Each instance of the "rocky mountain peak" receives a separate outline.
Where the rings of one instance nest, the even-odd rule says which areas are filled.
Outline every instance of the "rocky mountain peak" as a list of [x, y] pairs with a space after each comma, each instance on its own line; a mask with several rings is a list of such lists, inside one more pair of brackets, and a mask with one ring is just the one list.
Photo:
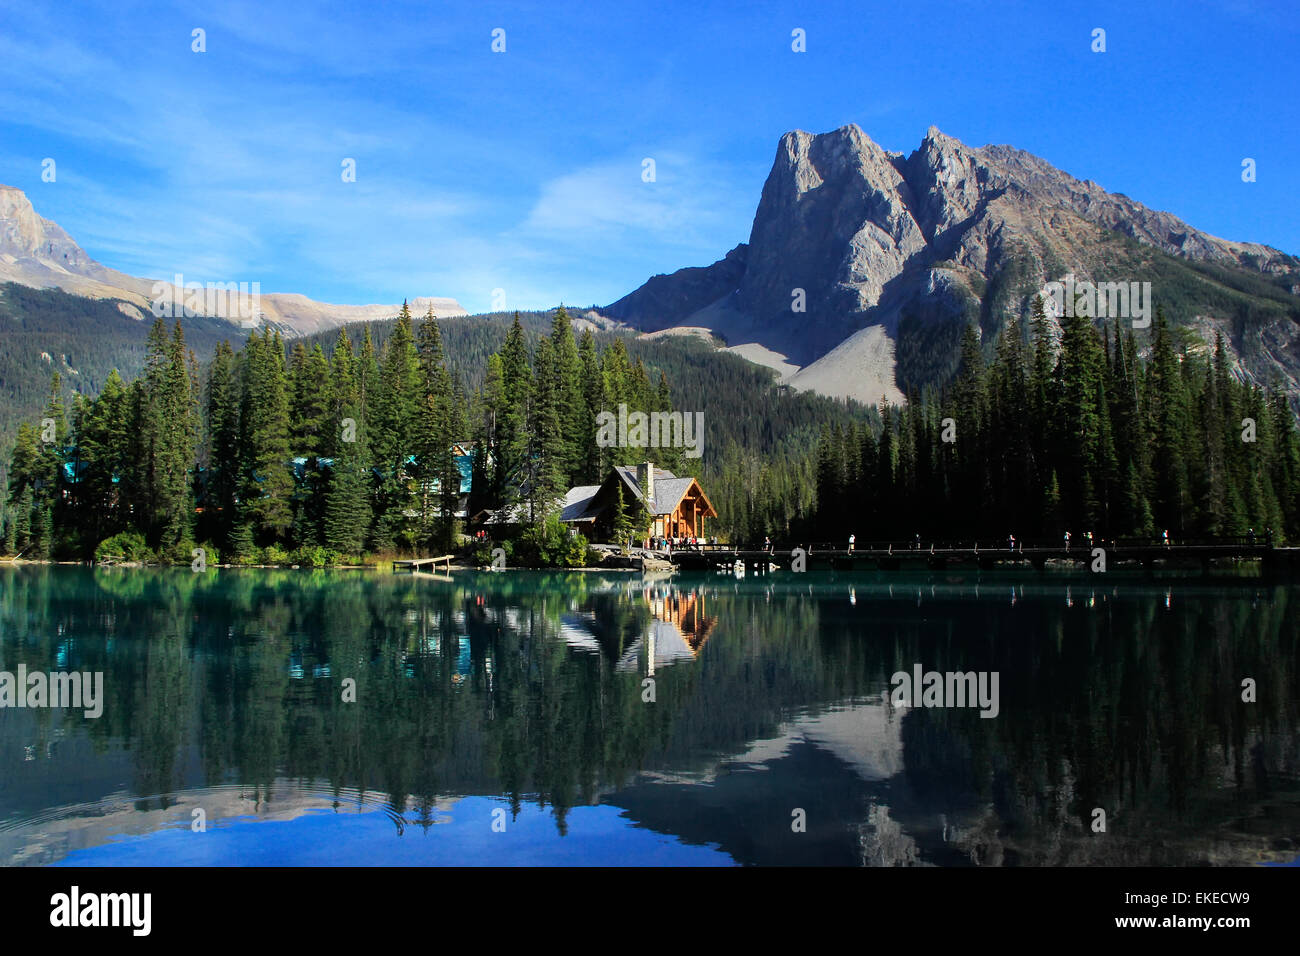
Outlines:
[[[971, 147], [931, 125], [916, 150], [905, 156], [884, 150], [854, 124], [819, 135], [797, 130], [781, 136], [744, 251], [709, 266], [657, 277], [606, 309], [609, 315], [655, 331], [677, 325], [710, 328], [734, 346], [753, 343], [804, 369], [786, 379], [793, 385], [877, 402], [883, 385], [894, 388], [894, 340], [899, 344], [898, 383], [903, 387], [942, 380], [951, 359], [930, 354], [957, 341], [952, 330], [974, 320], [993, 335], [1011, 315], [1024, 315], [1041, 284], [1071, 273], [1096, 281], [1131, 281], [1152, 272], [1151, 255], [1207, 261], [1257, 279], [1277, 275], [1286, 289], [1300, 284], [1300, 260], [1263, 245], [1222, 240], [1193, 228], [1180, 219], [1063, 172], [1041, 158], [1009, 146]], [[1300, 355], [1300, 332], [1278, 324], [1276, 342], [1254, 348], [1263, 379], [1277, 369], [1300, 384], [1300, 364], [1266, 358], [1292, 348]], [[1192, 268], [1170, 260], [1160, 268], [1183, 286], [1175, 295], [1205, 311], [1216, 301]], [[1275, 294], [1261, 287], [1260, 296], [1279, 308]], [[1114, 240], [1126, 235], [1148, 249]], [[1186, 321], [1210, 321], [1198, 313]]]
[[95, 263], [62, 228], [38, 215], [23, 190], [0, 184], [0, 256], [11, 257], [15, 260], [29, 258], [48, 261], [72, 270], [83, 269]]
[[[785, 325], [790, 346], [812, 334], [825, 346], [842, 337], [845, 329], [836, 321], [811, 329], [792, 309], [792, 300], [798, 296], [827, 305], [827, 315], [848, 316], [877, 303], [887, 280], [900, 271], [907, 258], [924, 247], [925, 239], [911, 214], [909, 189], [893, 158], [852, 123], [821, 136], [797, 131], [782, 136], [773, 167], [765, 183], [751, 231], [745, 280], [738, 289], [735, 307], [766, 322]], [[827, 270], [829, 262], [841, 264], [839, 269]]]
[[1005, 186], [976, 151], [931, 126], [919, 147], [905, 162], [904, 171], [916, 200], [916, 217], [927, 239], [932, 241], [971, 216], [979, 206], [981, 199]]

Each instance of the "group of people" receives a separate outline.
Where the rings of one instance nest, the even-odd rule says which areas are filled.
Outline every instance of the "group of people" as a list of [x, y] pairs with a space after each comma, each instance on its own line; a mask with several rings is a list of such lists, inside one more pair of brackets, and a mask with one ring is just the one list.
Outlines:
[[[1084, 539], [1088, 550], [1092, 549], [1094, 541], [1092, 532], [1088, 531], [1084, 533]], [[1070, 550], [1071, 546], [1072, 536], [1068, 529], [1063, 536], [1065, 550]], [[1166, 530], [1165, 535], [1165, 543], [1168, 544], [1168, 533]]]
[[[1089, 531], [1084, 533], [1084, 538], [1086, 542], [1086, 547], [1091, 550], [1094, 543], [1093, 533]], [[1168, 528], [1162, 531], [1161, 539], [1163, 546], [1169, 547], [1171, 543]], [[1063, 536], [1065, 550], [1070, 550], [1072, 537], [1068, 529]], [[1252, 542], [1254, 537], [1252, 528], [1251, 534]], [[1014, 538], [1009, 539], [1013, 542]]]
[[675, 549], [697, 549], [704, 545], [717, 546], [717, 536], [712, 536], [707, 539], [695, 536], [678, 536], [674, 537], [661, 536], [651, 539], [651, 544], [658, 550], [670, 552]]

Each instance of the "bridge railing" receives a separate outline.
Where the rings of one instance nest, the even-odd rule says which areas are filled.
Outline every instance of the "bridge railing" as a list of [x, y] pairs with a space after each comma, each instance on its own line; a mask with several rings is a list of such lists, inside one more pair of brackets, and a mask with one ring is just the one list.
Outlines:
[[[1267, 533], [1257, 533], [1252, 535], [1202, 536], [1183, 538], [1171, 535], [1169, 541], [1169, 547], [1267, 547], [1272, 545], [1272, 535]], [[1166, 545], [1162, 537], [1122, 537], [1115, 540], [1116, 547], [1158, 547]]]
[[[788, 556], [793, 548], [801, 548], [810, 554], [832, 552], [843, 553], [852, 552], [929, 552], [932, 548], [936, 551], [949, 551], [994, 550], [998, 545], [996, 541], [971, 539], [954, 540], [924, 538], [919, 540], [877, 540], [855, 541], [851, 547], [847, 541], [773, 542], [769, 549], [773, 553]], [[741, 551], [764, 551], [766, 546], [762, 543], [740, 546]], [[1001, 546], [1006, 550], [1006, 542], [1002, 541]]]
[[[913, 540], [883, 540], [855, 541], [851, 548], [852, 552], [927, 553], [931, 551], [980, 551], [1009, 550], [1007, 540], [981, 539], [963, 539], [923, 538]], [[792, 548], [799, 547], [811, 554], [830, 552], [847, 553], [851, 549], [847, 541], [823, 542], [784, 543], [773, 546], [773, 550], [788, 555]], [[1022, 543], [1018, 538], [1015, 543], [1016, 551], [1021, 549]], [[761, 545], [754, 549], [761, 550]]]
[[[1191, 538], [1170, 537], [1167, 542], [1163, 537], [1105, 537], [1095, 534], [1091, 540], [1082, 535], [1072, 535], [1068, 543], [1063, 539], [1015, 539], [1014, 543], [1005, 538], [923, 538], [908, 540], [880, 540], [854, 541], [852, 552], [884, 552], [897, 554], [916, 553], [988, 552], [993, 553], [1077, 552], [1083, 554], [1096, 547], [1115, 549], [1219, 547], [1250, 548], [1263, 548], [1271, 546], [1272, 540], [1268, 534], [1251, 535], [1199, 536]], [[845, 554], [851, 550], [848, 541], [814, 541], [810, 542], [772, 542], [769, 546], [761, 542], [740, 545], [726, 544], [697, 548], [703, 550], [760, 552], [766, 550], [775, 555], [788, 556], [793, 548], [801, 548], [810, 554], [831, 552]]]
[[714, 544], [703, 542], [692, 544], [673, 543], [667, 546], [660, 546], [656, 540], [649, 549], [660, 553], [675, 552], [733, 552], [737, 550], [759, 550], [761, 546], [751, 548], [728, 543], [721, 543]]

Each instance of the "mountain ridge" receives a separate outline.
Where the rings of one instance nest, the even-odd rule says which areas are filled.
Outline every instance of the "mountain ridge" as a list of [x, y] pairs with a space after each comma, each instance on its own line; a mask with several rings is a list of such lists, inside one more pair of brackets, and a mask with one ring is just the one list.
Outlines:
[[[91, 298], [119, 300], [122, 312], [136, 319], [148, 318], [157, 286], [161, 282], [160, 296], [183, 306], [190, 294], [174, 285], [174, 278], [157, 280], [131, 276], [98, 263], [83, 250], [61, 226], [39, 215], [29, 197], [20, 189], [0, 184], [0, 283], [11, 282], [35, 288], [54, 288]], [[257, 324], [271, 324], [290, 337], [337, 328], [350, 322], [392, 318], [400, 309], [400, 304], [345, 305], [319, 302], [298, 293], [260, 293], [258, 305], [261, 315], [255, 318]], [[419, 297], [409, 302], [412, 309], [421, 312], [430, 307], [442, 318], [469, 315], [453, 297]], [[232, 309], [201, 310], [238, 325], [253, 325], [254, 317], [241, 317]]]
[[[911, 154], [886, 151], [853, 123], [827, 133], [789, 132], [781, 137], [754, 216], [749, 238], [714, 264], [656, 277], [600, 311], [649, 332], [682, 325], [707, 327], [734, 347], [754, 343], [801, 367], [782, 378], [788, 385], [871, 402], [900, 401], [906, 388], [942, 382], [947, 358], [901, 366], [893, 350], [912, 357], [946, 333], [944, 327], [976, 321], [986, 336], [995, 336], [1013, 315], [1025, 319], [1044, 284], [1071, 276], [1094, 282], [1153, 278], [1154, 301], [1185, 308], [1180, 320], [1206, 333], [1225, 330], [1244, 375], [1264, 382], [1277, 376], [1293, 398], [1300, 395], [1300, 259], [1264, 244], [1226, 240], [1196, 229], [1177, 217], [1070, 175], [1026, 151], [1005, 144], [972, 148], [932, 126]], [[886, 334], [861, 334], [878, 325]]]

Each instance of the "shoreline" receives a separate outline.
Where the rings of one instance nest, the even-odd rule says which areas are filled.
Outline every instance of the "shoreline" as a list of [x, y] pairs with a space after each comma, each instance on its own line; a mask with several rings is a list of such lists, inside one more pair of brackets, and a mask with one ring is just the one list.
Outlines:
[[[1183, 578], [1214, 579], [1288, 580], [1300, 581], [1300, 576], [1289, 566], [1266, 568], [1260, 560], [1235, 561], [1206, 569], [1190, 566], [1144, 568], [1140, 562], [1125, 562], [1100, 573], [1091, 573], [1072, 562], [1049, 560], [1042, 569], [1030, 569], [1017, 562], [1000, 562], [992, 568], [957, 566], [940, 570], [822, 569], [806, 574], [876, 574], [885, 575], [925, 573], [934, 575], [1007, 573], [1011, 574], [1077, 578], [1177, 576]], [[682, 572], [715, 575], [730, 574], [722, 569], [709, 571], [672, 565], [665, 567], [637, 567], [634, 559], [623, 558], [616, 566], [536, 567], [517, 565], [502, 568], [466, 563], [453, 563], [437, 572], [414, 569], [394, 569], [391, 564], [406, 558], [386, 558], [376, 563], [314, 566], [297, 564], [210, 564], [206, 570], [354, 571], [373, 571], [384, 574], [435, 577], [444, 577], [453, 572], [496, 573], [518, 571], [562, 573], [624, 573], [660, 575], [674, 575]], [[188, 565], [135, 562], [98, 563], [92, 560], [77, 561], [41, 559], [0, 558], [0, 567], [53, 566], [113, 569], [184, 569]], [[798, 573], [779, 567], [774, 569], [754, 571], [746, 568], [745, 578], [793, 575]]]
[[[295, 564], [234, 564], [224, 563], [208, 565], [208, 570], [322, 570], [339, 571], [346, 570], [373, 571], [390, 574], [402, 574], [434, 576], [432, 572], [417, 570], [395, 570], [384, 566], [405, 558], [394, 558], [371, 564], [342, 564], [318, 566]], [[110, 569], [183, 569], [188, 566], [182, 563], [172, 564], [137, 562], [121, 562], [103, 563], [90, 560], [81, 561], [40, 559], [0, 558], [0, 566], [56, 566]], [[602, 572], [641, 572], [645, 569], [628, 566], [534, 567], [520, 565], [497, 569], [484, 565], [453, 563], [446, 567], [447, 571], [498, 573], [505, 571]], [[644, 573], [663, 573], [663, 570], [651, 570]]]

